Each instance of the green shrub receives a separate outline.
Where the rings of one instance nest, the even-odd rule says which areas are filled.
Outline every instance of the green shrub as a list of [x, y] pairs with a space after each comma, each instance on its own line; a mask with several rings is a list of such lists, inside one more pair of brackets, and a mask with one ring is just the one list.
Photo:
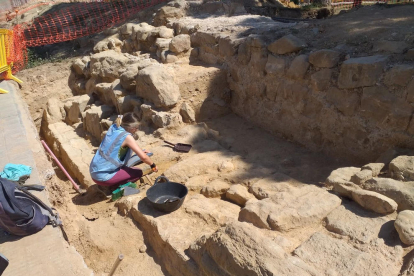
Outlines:
[[32, 48], [28, 48], [27, 54], [28, 56], [28, 60], [27, 64], [25, 68], [27, 69], [32, 68], [48, 63], [56, 62], [60, 62], [63, 60], [60, 58], [58, 58], [51, 56], [47, 53], [44, 55], [39, 54], [39, 53]]

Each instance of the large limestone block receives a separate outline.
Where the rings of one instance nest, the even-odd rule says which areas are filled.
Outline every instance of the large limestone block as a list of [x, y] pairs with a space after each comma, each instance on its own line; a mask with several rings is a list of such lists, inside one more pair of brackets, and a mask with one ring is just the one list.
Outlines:
[[221, 36], [220, 35], [218, 44], [219, 46], [219, 51], [220, 55], [227, 57], [229, 57], [234, 56], [237, 52], [238, 47], [240, 44], [242, 40], [241, 39], [237, 39], [233, 37], [225, 36]]
[[394, 94], [390, 93], [387, 88], [380, 86], [378, 87], [368, 87], [364, 88], [361, 100], [361, 114], [369, 120], [384, 127], [401, 131], [405, 131], [407, 128], [414, 108], [408, 103], [398, 97]]
[[[360, 104], [360, 98], [358, 94], [352, 91], [347, 90], [339, 89], [335, 87], [331, 87], [326, 90], [327, 95], [326, 100], [331, 103], [342, 113], [347, 116], [351, 116], [355, 114], [356, 111]], [[320, 84], [316, 84], [318, 89], [324, 87], [320, 87]], [[322, 83], [322, 85], [325, 85], [327, 80], [324, 80], [325, 83]], [[314, 80], [311, 80], [313, 85]]]
[[79, 95], [86, 94], [87, 92], [87, 79], [81, 76], [76, 76], [76, 74], [72, 71], [70, 74], [68, 81], [68, 85], [71, 90], [72, 90], [74, 96], [75, 95]]
[[401, 212], [400, 212], [397, 217], [394, 224], [397, 231], [402, 242], [408, 245], [413, 245], [414, 243], [414, 211], [406, 210]]
[[119, 71], [120, 75], [120, 78], [122, 87], [128, 90], [136, 90], [136, 78], [139, 70], [141, 70], [151, 65], [153, 65], [157, 63], [154, 59], [149, 58], [145, 58], [124, 68]]
[[338, 87], [347, 89], [354, 88], [362, 87], [371, 86], [375, 85], [381, 75], [382, 74], [387, 57], [379, 55], [366, 57], [352, 58], [347, 60], [342, 64], [341, 69], [339, 76], [338, 83]]
[[254, 198], [247, 201], [244, 208], [240, 212], [239, 217], [239, 221], [243, 221], [251, 223], [255, 226], [259, 228], [267, 229], [271, 229], [267, 221], [270, 213], [278, 207], [270, 200], [258, 200]]
[[72, 69], [74, 70], [77, 75], [82, 76], [89, 77], [90, 74], [89, 69], [90, 56], [86, 56], [85, 57], [76, 59], [73, 63], [72, 65]]
[[323, 69], [311, 75], [311, 84], [314, 90], [315, 89], [317, 91], [322, 91], [326, 90], [329, 86], [331, 80], [332, 74], [333, 73], [332, 69]]
[[414, 254], [412, 250], [409, 255], [408, 253], [407, 256], [407, 261], [405, 266], [403, 266], [402, 271], [400, 275], [403, 276], [414, 276]]
[[[367, 191], [362, 189], [358, 186], [352, 183], [348, 182], [342, 183], [335, 183], [333, 186], [333, 191], [338, 194], [345, 197], [352, 199], [365, 209], [373, 211], [380, 214], [387, 214], [392, 213], [397, 210], [398, 205], [397, 205], [396, 201], [380, 193], [371, 191]], [[365, 182], [361, 182], [360, 185], [364, 187]], [[371, 179], [367, 181], [373, 181]]]
[[137, 96], [141, 97], [150, 101], [154, 103], [156, 107], [170, 107], [175, 105], [181, 97], [179, 88], [175, 82], [173, 77], [170, 72], [165, 69], [162, 65], [153, 65], [140, 70], [137, 76], [137, 86], [136, 90]]
[[85, 188], [91, 185], [95, 184], [92, 179], [89, 172], [89, 165], [93, 157], [94, 153], [89, 147], [84, 139], [80, 137], [72, 127], [62, 122], [46, 125], [42, 125], [43, 134], [47, 143], [54, 153], [60, 160], [71, 176], [75, 178]]
[[242, 41], [239, 46], [237, 53], [237, 58], [239, 63], [243, 65], [247, 65], [249, 62], [251, 58], [251, 54], [250, 47], [247, 41], [246, 39], [246, 41]]
[[366, 165], [365, 165], [360, 169], [363, 170], [370, 170], [372, 172], [372, 176], [375, 177], [377, 177], [380, 173], [383, 168], [384, 168], [385, 164], [383, 163], [370, 163]]
[[224, 196], [224, 195], [231, 186], [231, 184], [227, 183], [227, 182], [220, 179], [217, 179], [209, 183], [201, 189], [201, 194], [208, 198], [220, 197]]
[[360, 168], [354, 167], [343, 167], [345, 168], [340, 168], [333, 171], [331, 173], [326, 180], [325, 183], [328, 186], [332, 186], [336, 184], [352, 183], [351, 179], [353, 175], [354, 175], [360, 171]]
[[361, 184], [367, 180], [371, 179], [373, 176], [372, 171], [370, 170], [362, 170], [358, 172], [353, 176], [351, 177], [351, 181], [356, 184]]
[[124, 88], [128, 90], [135, 90], [136, 88], [136, 77], [138, 73], [138, 67], [136, 64], [132, 64], [132, 65], [127, 66], [125, 72], [120, 75], [120, 83], [122, 86]]
[[397, 65], [387, 72], [384, 79], [384, 83], [389, 87], [395, 85], [402, 86], [406, 86], [412, 79], [414, 75], [414, 66], [410, 65], [402, 64], [404, 65]]
[[233, 160], [231, 159], [236, 157], [231, 153], [227, 151], [224, 150], [220, 151], [213, 151], [200, 153], [189, 157], [183, 160], [172, 166], [164, 172], [164, 175], [172, 181], [181, 183], [185, 183], [191, 178], [197, 175], [210, 174], [217, 175], [221, 163]]
[[132, 62], [126, 56], [113, 50], [108, 50], [110, 51], [105, 51], [91, 56], [90, 68], [92, 77], [100, 77], [108, 80], [111, 82], [118, 78], [119, 78], [119, 70], [127, 65]]
[[159, 37], [162, 38], [169, 39], [174, 37], [174, 29], [168, 28], [164, 26], [160, 26], [162, 27], [159, 27]]
[[189, 250], [189, 254], [196, 262], [203, 271], [203, 275], [247, 275], [251, 276], [256, 275], [314, 275], [312, 269], [310, 268], [300, 260], [285, 253], [282, 247], [273, 239], [267, 236], [259, 229], [247, 223], [239, 222], [232, 222], [217, 231], [211, 236], [202, 238], [190, 246]]
[[47, 112], [50, 117], [49, 122], [50, 123], [60, 122], [65, 118], [65, 114], [64, 105], [61, 101], [56, 98], [51, 98], [47, 101], [46, 108]]
[[249, 189], [250, 191], [256, 198], [261, 199], [268, 198], [273, 195], [280, 192], [288, 192], [293, 189], [295, 185], [301, 184], [301, 182], [281, 173], [277, 173], [269, 177], [265, 178], [258, 181], [253, 184]]
[[168, 50], [172, 39], [158, 38], [157, 38], [155, 42], [155, 46], [156, 46], [158, 51]]
[[273, 53], [282, 55], [300, 51], [302, 49], [306, 47], [306, 43], [293, 35], [289, 34], [279, 39], [272, 43], [268, 46], [268, 50]]
[[137, 27], [138, 24], [131, 23], [127, 23], [123, 25], [119, 28], [119, 30], [120, 34], [125, 37], [128, 36], [132, 35], [133, 31], [134, 31], [134, 27]]
[[361, 190], [363, 189], [357, 189], [352, 192], [352, 198], [360, 205], [364, 208], [375, 212], [381, 214], [387, 214], [392, 213], [397, 210], [398, 205], [395, 201], [387, 197], [376, 192]]
[[180, 111], [180, 115], [181, 115], [184, 122], [189, 123], [195, 122], [195, 112], [189, 103], [185, 102], [181, 105]]
[[310, 65], [308, 60], [308, 56], [306, 55], [298, 55], [292, 62], [287, 72], [287, 76], [290, 78], [297, 80], [302, 80], [305, 76], [308, 69]]
[[277, 57], [271, 54], [269, 54], [265, 68], [266, 73], [269, 74], [280, 76], [282, 76], [286, 73], [285, 72], [287, 66], [287, 62], [286, 59], [279, 57]]
[[188, 51], [191, 47], [191, 45], [190, 36], [187, 34], [181, 34], [177, 36], [173, 37], [169, 45], [169, 50], [177, 54]]
[[88, 110], [86, 112], [84, 124], [86, 130], [91, 133], [93, 137], [95, 137], [99, 142], [101, 139], [101, 135], [103, 131], [100, 121], [103, 119], [110, 117], [110, 115], [114, 112], [113, 107], [105, 105], [101, 105], [103, 106], [95, 106]]
[[334, 67], [338, 64], [341, 54], [340, 52], [332, 50], [323, 49], [323, 50], [316, 51], [310, 54], [309, 57], [309, 62], [316, 67], [323, 68], [330, 68]]
[[187, 182], [185, 182], [185, 186], [187, 187], [189, 191], [192, 191], [200, 193], [202, 188], [206, 186], [207, 186], [208, 183], [211, 182], [212, 176], [210, 175], [199, 175], [189, 178]]
[[323, 233], [318, 232], [310, 237], [310, 239], [298, 247], [294, 252], [294, 254], [307, 263], [311, 265], [320, 272], [314, 275], [345, 275], [350, 276], [365, 275], [369, 276], [380, 275], [398, 275], [400, 267], [395, 263], [389, 261], [380, 255], [361, 251], [348, 244], [344, 241], [333, 238]]
[[389, 170], [392, 178], [402, 181], [414, 181], [414, 156], [399, 156], [391, 161], [389, 165]]
[[208, 199], [201, 195], [188, 194], [181, 208], [171, 213], [166, 214], [158, 211], [148, 204], [148, 201], [142, 193], [128, 206], [131, 206], [130, 213], [135, 221], [139, 224], [149, 244], [154, 250], [155, 254], [162, 265], [170, 275], [203, 275], [192, 259], [187, 255], [189, 247], [193, 244], [200, 238], [204, 236], [208, 237], [216, 231], [223, 225], [227, 224], [237, 219], [237, 215], [240, 208], [234, 204], [217, 199]]
[[156, 28], [144, 22], [133, 27], [133, 34], [134, 38], [138, 41], [144, 41], [148, 40], [149, 37], [151, 37], [152, 33]]
[[166, 128], [164, 127], [172, 128], [177, 127], [182, 124], [182, 118], [178, 113], [162, 112], [154, 112], [156, 113], [152, 115], [152, 121], [156, 127], [161, 128]]
[[365, 182], [362, 186], [365, 189], [369, 190], [374, 191], [392, 199], [398, 204], [398, 211], [409, 210], [414, 210], [414, 187], [413, 182], [403, 182], [387, 178], [374, 178]]
[[194, 47], [201, 47], [205, 45], [213, 46], [217, 44], [218, 44], [218, 38], [219, 38], [216, 34], [208, 32], [203, 31], [199, 31], [191, 35], [191, 45]]
[[108, 83], [104, 82], [106, 83], [99, 83], [95, 85], [95, 89], [96, 95], [98, 95], [99, 100], [105, 104], [108, 105], [112, 105], [111, 93], [112, 87], [112, 83]]
[[155, 26], [159, 26], [166, 25], [169, 19], [178, 19], [184, 16], [185, 16], [185, 11], [184, 9], [170, 6], [165, 6], [161, 8], [160, 8], [154, 17], [153, 22]]
[[122, 86], [119, 79], [117, 79], [111, 84], [111, 88], [109, 92], [109, 96], [111, 100], [112, 104], [115, 108], [117, 113], [119, 114], [123, 114], [129, 111], [132, 111], [133, 108], [131, 104], [127, 111], [124, 107], [128, 107], [127, 106], [126, 102], [124, 105], [125, 96], [127, 96], [127, 92], [126, 91]]
[[73, 175], [84, 187], [88, 187], [95, 184], [90, 175], [89, 169], [89, 165], [94, 155], [93, 152], [82, 138], [73, 139], [66, 143], [61, 144], [61, 150], [62, 162], [71, 175]]
[[83, 96], [78, 96], [74, 97], [67, 103], [65, 103], [66, 115], [66, 119], [69, 124], [71, 124], [78, 123], [81, 119], [81, 113], [84, 112], [87, 105], [92, 103], [93, 102], [93, 98], [89, 95], [81, 95]]
[[364, 243], [368, 243], [379, 235], [381, 228], [389, 219], [384, 217], [380, 217], [376, 214], [362, 209], [357, 205], [353, 203], [349, 203], [338, 207], [329, 214], [326, 219], [326, 228], [330, 231], [341, 235], [350, 237], [353, 240]]
[[58, 158], [61, 158], [61, 150], [60, 148], [62, 143], [65, 143], [71, 139], [80, 137], [74, 132], [72, 127], [63, 122], [56, 122], [58, 123], [46, 124], [42, 124], [42, 133], [48, 145]]
[[240, 184], [236, 184], [238, 185], [233, 185], [227, 190], [226, 195], [226, 199], [240, 206], [244, 207], [247, 201], [255, 197], [252, 194], [248, 192], [248, 189], [244, 186]]
[[95, 92], [96, 86], [98, 83], [99, 82], [97, 78], [96, 77], [92, 77], [86, 82], [85, 86], [86, 94], [90, 94], [94, 92]]
[[112, 35], [112, 36], [105, 38], [104, 39], [97, 42], [93, 48], [93, 50], [95, 53], [99, 53], [107, 51], [111, 49], [116, 49], [121, 47], [123, 43], [122, 42], [118, 37], [118, 35]]
[[257, 201], [248, 201], [245, 208], [242, 209], [239, 216], [239, 220], [253, 223], [257, 227], [282, 231], [287, 231], [299, 228], [305, 225], [310, 225], [318, 223], [335, 208], [340, 205], [341, 201], [338, 197], [319, 188], [309, 186], [293, 189], [288, 192], [283, 192], [277, 193], [268, 198]]
[[214, 225], [218, 225], [223, 226], [233, 221], [237, 221], [239, 210], [240, 212], [240, 207], [236, 205], [230, 203], [217, 198], [207, 198], [200, 194], [196, 194], [189, 197], [184, 207], [186, 213], [202, 218], [204, 221], [209, 222]]

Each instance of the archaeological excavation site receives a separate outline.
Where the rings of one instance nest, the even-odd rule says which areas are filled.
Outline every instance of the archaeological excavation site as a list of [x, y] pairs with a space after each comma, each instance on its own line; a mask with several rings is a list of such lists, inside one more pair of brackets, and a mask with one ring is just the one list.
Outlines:
[[[1, 169], [9, 163], [31, 166], [32, 173], [24, 185], [34, 184], [46, 186], [40, 197], [59, 214], [63, 227], [48, 226], [35, 234], [16, 238], [1, 222], [2, 203], [0, 194], [0, 229], [0, 251], [10, 262], [3, 275], [19, 275], [260, 276], [320, 276], [414, 276], [414, 6], [409, 3], [363, 4], [339, 11], [333, 2], [319, 4], [270, 1], [195, 1], [176, 0], [146, 5], [139, 9], [115, 1], [103, 2], [56, 3], [37, 7], [0, 26], [14, 31], [14, 38], [25, 37], [28, 54], [27, 67], [13, 73], [17, 80], [4, 79], [0, 85], [7, 93], [0, 93]], [[99, 156], [105, 157], [105, 144], [116, 128], [128, 131], [140, 149], [152, 153], [150, 164], [143, 159], [135, 168], [142, 169], [143, 177], [128, 184], [116, 198], [106, 197], [91, 175], [91, 161]], [[164, 187], [168, 193], [177, 188], [184, 192], [174, 199], [164, 195], [162, 202], [154, 203], [151, 192]], [[116, 123], [131, 114], [139, 121], [132, 131]], [[104, 19], [111, 17], [99, 5], [112, 5], [119, 19], [108, 25]], [[80, 22], [87, 33], [71, 27], [69, 20]], [[53, 28], [59, 16], [65, 16], [66, 24]], [[82, 4], [78, 17], [66, 15]], [[178, 203], [175, 210], [162, 210], [166, 205]], [[59, 36], [46, 35], [48, 31], [59, 32]]]

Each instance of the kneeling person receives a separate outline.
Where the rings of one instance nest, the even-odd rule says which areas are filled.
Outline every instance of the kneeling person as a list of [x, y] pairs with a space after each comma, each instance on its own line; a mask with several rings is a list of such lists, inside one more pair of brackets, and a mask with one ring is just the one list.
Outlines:
[[145, 163], [151, 166], [152, 170], [156, 172], [157, 168], [155, 164], [146, 153], [148, 152], [140, 148], [133, 137], [132, 134], [137, 131], [139, 124], [138, 117], [133, 113], [127, 113], [123, 116], [118, 116], [114, 124], [109, 129], [98, 149], [90, 165], [90, 174], [95, 183], [101, 186], [106, 186], [113, 190], [123, 184], [130, 182], [135, 182], [143, 176], [142, 170], [138, 168], [131, 168], [126, 166], [127, 163], [133, 152]]

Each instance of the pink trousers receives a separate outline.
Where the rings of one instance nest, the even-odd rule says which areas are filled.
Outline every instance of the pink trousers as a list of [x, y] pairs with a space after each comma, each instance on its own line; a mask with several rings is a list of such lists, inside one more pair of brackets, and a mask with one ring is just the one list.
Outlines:
[[129, 182], [135, 182], [140, 179], [143, 175], [143, 173], [141, 169], [136, 168], [132, 168], [124, 166], [110, 179], [104, 182], [93, 179], [96, 184], [104, 186], [117, 186], [128, 183]]

